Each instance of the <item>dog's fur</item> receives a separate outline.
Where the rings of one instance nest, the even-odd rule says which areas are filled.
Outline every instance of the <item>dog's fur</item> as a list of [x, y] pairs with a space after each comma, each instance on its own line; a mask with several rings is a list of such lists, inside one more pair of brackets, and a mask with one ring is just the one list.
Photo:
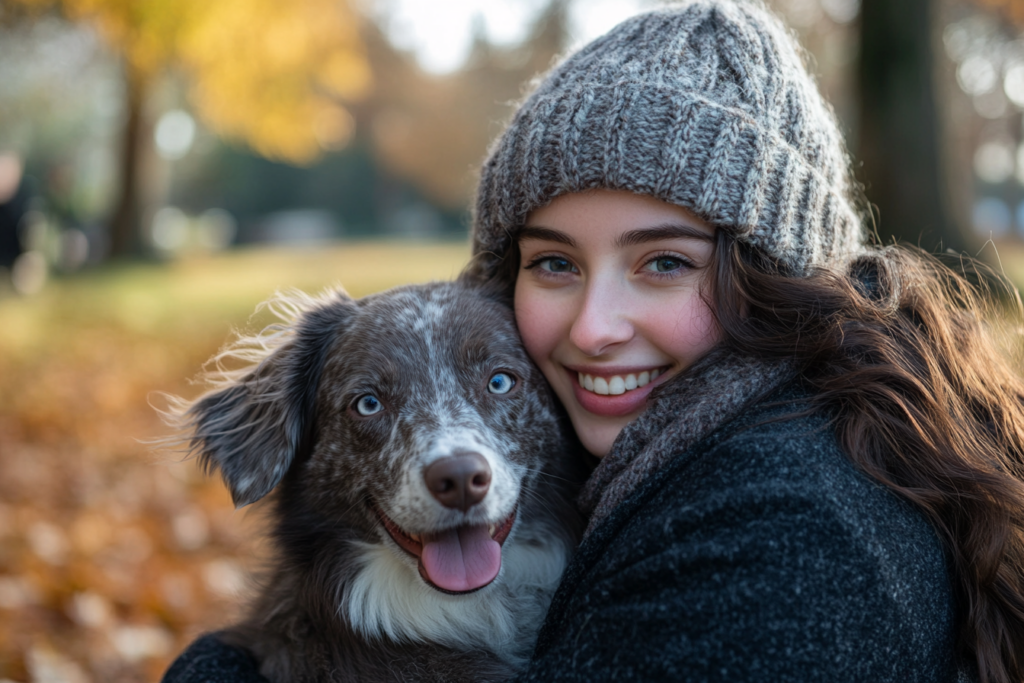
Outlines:
[[[339, 290], [316, 298], [295, 294], [270, 302], [283, 321], [254, 338], [241, 339], [217, 357], [246, 361], [246, 369], [209, 373], [214, 390], [192, 403], [177, 401], [172, 411], [188, 444], [208, 469], [219, 469], [238, 507], [271, 495], [276, 559], [245, 622], [220, 633], [222, 640], [252, 651], [270, 681], [483, 681], [507, 678], [527, 658], [553, 591], [578, 538], [580, 525], [571, 501], [570, 443], [564, 423], [542, 375], [522, 350], [509, 308], [496, 296], [470, 283], [436, 283], [400, 288], [354, 301]], [[416, 557], [400, 547], [384, 527], [378, 510], [409, 534], [422, 534], [467, 524], [498, 524], [515, 512], [515, 521], [503, 547], [500, 575], [475, 593], [448, 594], [426, 583]], [[464, 511], [440, 505], [424, 484], [423, 468], [440, 458], [466, 452], [483, 454], [494, 476], [486, 498]], [[514, 377], [517, 384], [504, 396], [488, 392], [488, 381], [500, 370]], [[363, 418], [354, 403], [367, 393], [377, 396], [385, 408], [378, 414]]]

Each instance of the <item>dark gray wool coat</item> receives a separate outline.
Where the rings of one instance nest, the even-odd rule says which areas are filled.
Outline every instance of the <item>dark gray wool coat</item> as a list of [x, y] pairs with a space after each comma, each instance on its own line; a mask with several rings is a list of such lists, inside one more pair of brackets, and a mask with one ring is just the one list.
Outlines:
[[777, 419], [807, 409], [799, 383], [789, 383], [674, 458], [645, 481], [590, 532], [570, 565], [555, 596], [524, 681], [718, 681], [937, 682], [973, 680], [954, 655], [955, 610], [946, 559], [936, 533], [917, 510], [858, 471], [841, 450], [826, 415]]
[[[808, 408], [799, 382], [788, 381], [751, 406], [743, 402], [719, 411], [724, 418], [688, 446], [674, 451], [672, 442], [685, 442], [695, 415], [710, 413], [708, 407], [679, 402], [697, 386], [663, 396], [625, 433], [636, 456], [664, 463], [651, 474], [622, 487], [629, 466], [620, 466], [604, 490], [628, 488], [628, 495], [592, 526], [557, 590], [530, 666], [517, 680], [595, 683], [601, 681], [921, 682], [933, 683], [974, 680], [954, 655], [956, 615], [946, 558], [936, 533], [916, 509], [858, 471], [839, 447], [827, 416], [816, 414], [785, 418]], [[207, 637], [198, 641], [167, 671], [164, 683], [263, 682], [249, 658]], [[756, 382], [739, 393], [758, 394]], [[748, 376], [773, 375], [751, 367]]]

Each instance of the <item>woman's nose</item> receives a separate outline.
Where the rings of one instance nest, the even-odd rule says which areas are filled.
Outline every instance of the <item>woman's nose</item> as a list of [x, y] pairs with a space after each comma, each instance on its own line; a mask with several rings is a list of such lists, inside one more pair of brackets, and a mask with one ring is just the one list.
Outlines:
[[611, 350], [616, 346], [632, 339], [634, 335], [634, 328], [627, 310], [618, 300], [613, 287], [597, 285], [588, 287], [586, 291], [570, 331], [570, 341], [587, 356], [594, 357], [599, 356]]

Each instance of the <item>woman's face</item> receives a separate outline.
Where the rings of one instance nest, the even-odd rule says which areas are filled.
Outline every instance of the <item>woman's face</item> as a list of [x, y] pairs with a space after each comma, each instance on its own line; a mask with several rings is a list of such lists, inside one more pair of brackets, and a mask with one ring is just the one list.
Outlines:
[[702, 357], [720, 338], [720, 330], [700, 291], [713, 255], [714, 228], [684, 209], [651, 197], [621, 191], [599, 190], [561, 196], [530, 215], [518, 238], [522, 259], [515, 287], [515, 314], [527, 351], [542, 370], [563, 404], [583, 445], [595, 456], [604, 457], [622, 428], [642, 412], [649, 392]]

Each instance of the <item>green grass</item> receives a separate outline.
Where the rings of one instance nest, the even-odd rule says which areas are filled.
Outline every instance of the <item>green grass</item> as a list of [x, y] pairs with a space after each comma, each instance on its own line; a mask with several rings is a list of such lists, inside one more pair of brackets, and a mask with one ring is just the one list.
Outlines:
[[33, 296], [0, 298], [0, 352], [18, 357], [44, 350], [78, 328], [102, 326], [145, 335], [169, 332], [174, 336], [244, 323], [258, 304], [278, 290], [296, 288], [314, 293], [331, 286], [343, 286], [354, 298], [402, 284], [455, 277], [469, 258], [467, 243], [412, 244], [372, 242], [334, 245], [315, 249], [248, 249], [160, 264], [138, 264], [110, 267], [50, 281], [43, 291]]

